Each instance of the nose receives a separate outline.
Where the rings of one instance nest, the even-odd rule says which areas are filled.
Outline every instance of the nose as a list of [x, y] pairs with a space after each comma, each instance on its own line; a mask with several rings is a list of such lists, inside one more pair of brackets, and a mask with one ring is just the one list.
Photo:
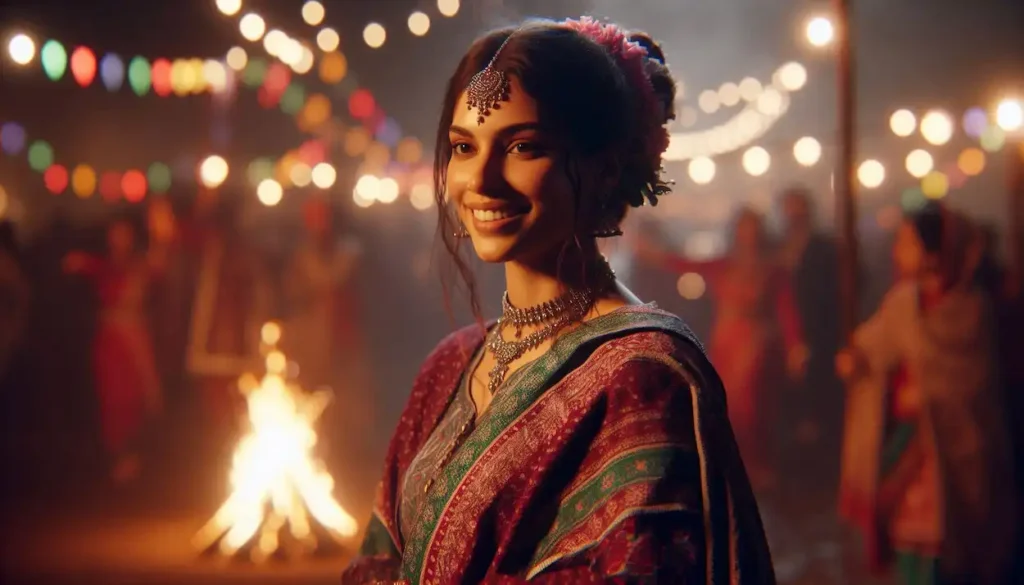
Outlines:
[[499, 198], [507, 195], [510, 188], [504, 176], [504, 157], [501, 148], [483, 148], [474, 156], [465, 161], [462, 170], [465, 174], [467, 188], [471, 191], [488, 197]]

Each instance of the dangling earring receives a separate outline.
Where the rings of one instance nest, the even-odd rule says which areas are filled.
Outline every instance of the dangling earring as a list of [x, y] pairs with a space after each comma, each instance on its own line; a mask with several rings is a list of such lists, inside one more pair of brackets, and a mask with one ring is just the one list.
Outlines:
[[452, 235], [456, 238], [466, 238], [470, 237], [468, 230], [463, 222], [459, 221], [457, 223], [457, 227]]
[[604, 221], [591, 235], [596, 238], [607, 238], [620, 236], [624, 234], [619, 227], [611, 221]]

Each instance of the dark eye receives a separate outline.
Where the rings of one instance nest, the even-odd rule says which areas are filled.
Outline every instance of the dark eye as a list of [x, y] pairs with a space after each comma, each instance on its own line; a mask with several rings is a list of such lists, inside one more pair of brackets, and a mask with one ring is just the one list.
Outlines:
[[525, 141], [520, 141], [513, 144], [510, 151], [517, 154], [530, 155], [536, 155], [541, 150], [540, 145], [533, 142]]
[[452, 152], [456, 154], [466, 154], [471, 152], [471, 145], [465, 142], [456, 142], [452, 144]]

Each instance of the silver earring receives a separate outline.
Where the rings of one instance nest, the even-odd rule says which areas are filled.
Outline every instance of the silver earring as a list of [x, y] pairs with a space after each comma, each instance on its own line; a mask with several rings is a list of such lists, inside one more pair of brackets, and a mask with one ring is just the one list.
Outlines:
[[458, 226], [452, 235], [456, 238], [466, 238], [471, 237], [467, 229], [463, 223], [459, 220]]
[[599, 238], [607, 238], [621, 236], [623, 233], [617, 224], [612, 219], [608, 219], [601, 222], [592, 233], [592, 237]]

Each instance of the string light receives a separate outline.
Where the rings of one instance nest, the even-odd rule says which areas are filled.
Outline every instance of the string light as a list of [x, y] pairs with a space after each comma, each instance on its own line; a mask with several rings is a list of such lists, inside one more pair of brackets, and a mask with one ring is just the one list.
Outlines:
[[371, 22], [364, 27], [363, 36], [364, 42], [371, 48], [380, 48], [386, 42], [386, 30], [380, 23]]
[[254, 13], [248, 13], [241, 18], [239, 22], [239, 27], [241, 35], [247, 40], [254, 42], [259, 41], [263, 36], [266, 31], [266, 24], [263, 18]]
[[226, 180], [229, 170], [228, 164], [223, 158], [218, 155], [211, 155], [204, 160], [201, 164], [199, 170], [200, 179], [204, 186], [212, 189], [220, 186]]
[[891, 116], [889, 121], [891, 130], [896, 136], [903, 137], [907, 137], [914, 133], [917, 127], [917, 123], [915, 115], [910, 111], [906, 109], [901, 109], [894, 112]]
[[1024, 106], [1019, 99], [1004, 99], [998, 105], [996, 109], [996, 121], [999, 128], [1006, 132], [1014, 132], [1020, 130], [1024, 125]]
[[308, 0], [303, 6], [301, 10], [301, 14], [304, 21], [311, 26], [317, 26], [324, 20], [325, 14], [325, 8], [318, 0]]
[[744, 152], [742, 159], [742, 164], [745, 170], [752, 176], [760, 176], [766, 173], [770, 166], [770, 154], [762, 147], [757, 146], [749, 149]]
[[230, 68], [236, 71], [241, 71], [245, 68], [248, 61], [248, 56], [244, 48], [238, 46], [234, 46], [226, 53], [226, 62]]
[[809, 43], [815, 47], [823, 47], [831, 44], [834, 39], [835, 33], [834, 27], [830, 19], [822, 16], [817, 16], [808, 21], [805, 28], [805, 35]]
[[437, 4], [438, 10], [443, 16], [450, 17], [454, 17], [458, 12], [460, 8], [460, 0], [438, 0]]
[[414, 11], [408, 18], [408, 27], [411, 33], [416, 36], [423, 36], [428, 33], [430, 26], [430, 20], [428, 15], [420, 11]]
[[922, 149], [915, 149], [908, 154], [905, 160], [905, 166], [909, 174], [916, 178], [922, 178], [934, 169], [934, 161], [932, 155], [928, 152]]
[[378, 184], [377, 199], [380, 203], [389, 204], [397, 200], [400, 191], [399, 186], [396, 180], [390, 177], [385, 177], [380, 179]]
[[36, 45], [32, 38], [25, 34], [20, 33], [13, 36], [8, 43], [8, 52], [12, 61], [19, 65], [28, 65], [34, 59], [36, 51]]
[[222, 13], [227, 16], [233, 16], [240, 11], [242, 4], [241, 0], [216, 0], [216, 8]]
[[819, 161], [822, 153], [822, 148], [820, 142], [810, 136], [801, 138], [795, 142], [793, 152], [795, 160], [801, 165], [807, 167], [812, 166]]
[[325, 27], [318, 32], [316, 39], [318, 47], [323, 51], [327, 53], [335, 51], [340, 46], [340, 35], [333, 28]]
[[711, 182], [714, 178], [716, 171], [716, 166], [713, 160], [707, 157], [696, 157], [691, 160], [688, 166], [688, 173], [691, 179], [698, 184], [706, 184]]
[[869, 159], [861, 163], [857, 171], [858, 179], [863, 186], [869, 189], [873, 189], [878, 187], [884, 182], [885, 176], [885, 169], [881, 162], [873, 159]]
[[929, 143], [935, 145], [942, 145], [948, 143], [952, 136], [954, 128], [952, 119], [949, 114], [941, 110], [931, 110], [922, 117], [920, 128], [921, 135]]
[[280, 183], [272, 179], [268, 178], [261, 181], [257, 187], [257, 199], [264, 205], [270, 207], [275, 206], [280, 203], [283, 198], [283, 188]]
[[321, 189], [328, 189], [332, 187], [336, 181], [337, 175], [336, 171], [332, 165], [322, 162], [313, 167], [312, 172], [312, 181], [315, 186]]

